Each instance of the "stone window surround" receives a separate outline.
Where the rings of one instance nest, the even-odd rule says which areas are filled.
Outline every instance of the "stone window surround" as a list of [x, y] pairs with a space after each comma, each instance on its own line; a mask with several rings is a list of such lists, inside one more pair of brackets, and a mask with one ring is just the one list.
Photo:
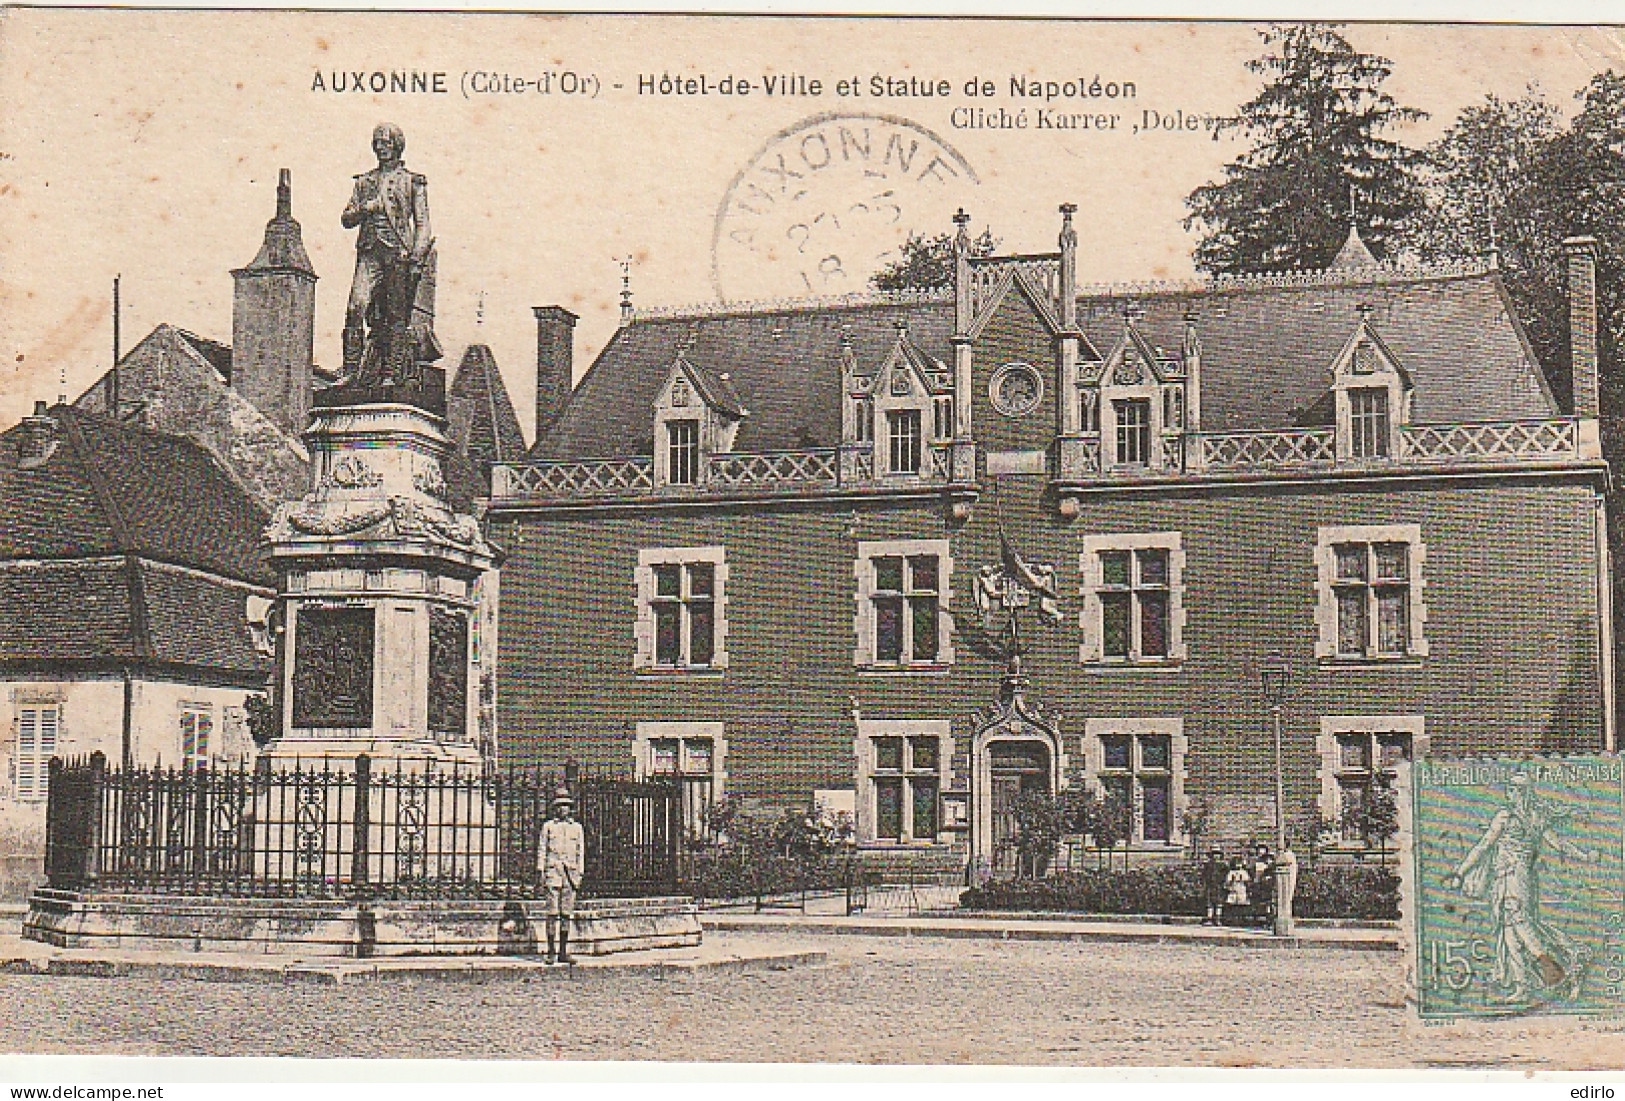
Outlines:
[[[861, 669], [915, 671], [927, 671], [951, 666], [955, 661], [951, 607], [953, 564], [950, 539], [912, 539], [908, 540], [860, 540], [854, 566], [856, 585], [854, 623], [855, 638], [854, 667]], [[933, 554], [938, 558], [938, 650], [935, 661], [901, 665], [878, 662], [875, 657], [875, 623], [873, 597], [875, 590], [875, 572], [871, 560], [878, 557], [922, 555]]]
[[[726, 646], [728, 630], [727, 615], [727, 592], [728, 570], [724, 546], [715, 545], [698, 547], [650, 548], [639, 549], [635, 571], [636, 607], [633, 668], [637, 672], [661, 675], [703, 675], [721, 672], [729, 666], [729, 656]], [[710, 665], [690, 668], [657, 666], [655, 662], [656, 646], [653, 601], [655, 590], [654, 567], [658, 565], [685, 565], [708, 562], [714, 566], [714, 603], [715, 635], [713, 659]]]
[[[1426, 657], [1429, 651], [1424, 629], [1428, 618], [1424, 593], [1427, 585], [1425, 574], [1426, 545], [1422, 538], [1420, 523], [1320, 526], [1314, 553], [1316, 566], [1316, 655], [1322, 666], [1388, 664]], [[1402, 543], [1408, 546], [1409, 588], [1409, 649], [1405, 655], [1339, 655], [1338, 650], [1338, 611], [1335, 593], [1336, 557], [1332, 547], [1343, 543]]]
[[[856, 836], [861, 845], [913, 845], [932, 844], [944, 839], [947, 830], [941, 806], [942, 796], [951, 789], [954, 739], [950, 720], [870, 719], [858, 718], [856, 722], [857, 732], [854, 742], [854, 755], [856, 762]], [[913, 839], [898, 842], [876, 840], [877, 794], [873, 783], [876, 764], [874, 740], [880, 737], [934, 737], [938, 744], [937, 780], [939, 805], [937, 838]], [[912, 802], [906, 801], [902, 811], [905, 828], [912, 831]]]
[[722, 796], [727, 780], [725, 723], [718, 721], [676, 720], [638, 721], [635, 727], [633, 747], [636, 773], [640, 778], [649, 777], [652, 768], [651, 743], [657, 740], [710, 740], [712, 749], [711, 762], [712, 799]]
[[1129, 844], [1131, 849], [1162, 851], [1184, 847], [1187, 842], [1182, 825], [1189, 808], [1189, 797], [1186, 791], [1188, 748], [1188, 738], [1183, 729], [1183, 719], [1176, 717], [1136, 717], [1132, 718], [1091, 718], [1085, 720], [1085, 731], [1081, 739], [1081, 750], [1086, 782], [1097, 795], [1103, 794], [1104, 748], [1102, 737], [1108, 735], [1132, 735], [1135, 758], [1131, 772], [1138, 773], [1139, 735], [1167, 735], [1170, 742], [1169, 842], [1146, 842], [1140, 839], [1143, 823], [1143, 807], [1137, 798], [1133, 810], [1135, 839]]
[[[1404, 715], [1364, 715], [1322, 716], [1316, 746], [1320, 777], [1320, 792], [1317, 804], [1322, 820], [1339, 821], [1341, 814], [1341, 799], [1337, 778], [1341, 767], [1337, 735], [1356, 733], [1407, 733], [1411, 740], [1411, 757], [1413, 761], [1427, 753], [1429, 742], [1423, 714]], [[1358, 842], [1341, 843], [1351, 849], [1364, 847]]]
[[[1181, 531], [1084, 535], [1080, 560], [1082, 607], [1078, 617], [1083, 639], [1080, 649], [1080, 662], [1102, 668], [1154, 668], [1176, 666], [1188, 657], [1185, 639], [1184, 574], [1186, 561]], [[1127, 661], [1104, 658], [1104, 628], [1100, 594], [1103, 584], [1100, 562], [1101, 551], [1132, 551], [1163, 548], [1169, 552], [1168, 654], [1166, 658], [1145, 658]]]
[[1140, 383], [1125, 385], [1111, 382], [1109, 366], [1098, 387], [1099, 396], [1098, 405], [1102, 468], [1122, 466], [1117, 454], [1117, 401], [1141, 400], [1147, 403], [1147, 436], [1149, 451], [1143, 467], [1150, 470], [1161, 470], [1166, 463], [1163, 415], [1163, 388], [1150, 365], [1144, 364], [1144, 377]]

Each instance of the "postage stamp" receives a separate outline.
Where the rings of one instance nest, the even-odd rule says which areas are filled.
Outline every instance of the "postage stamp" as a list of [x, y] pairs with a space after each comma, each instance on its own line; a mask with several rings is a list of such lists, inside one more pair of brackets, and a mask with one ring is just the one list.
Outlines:
[[1417, 987], [1419, 1013], [1424, 1019], [1519, 1014], [1617, 1015], [1625, 1005], [1625, 768], [1618, 757], [1597, 755], [1527, 760], [1423, 760], [1414, 772]]

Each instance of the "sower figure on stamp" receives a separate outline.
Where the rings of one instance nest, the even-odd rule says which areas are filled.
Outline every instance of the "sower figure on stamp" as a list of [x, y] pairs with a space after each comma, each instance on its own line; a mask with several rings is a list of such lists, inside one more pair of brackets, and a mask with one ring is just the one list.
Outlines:
[[356, 264], [343, 332], [343, 380], [366, 390], [380, 387], [409, 388], [420, 383], [418, 365], [438, 360], [443, 353], [433, 331], [435, 255], [430, 227], [426, 177], [407, 170], [402, 161], [406, 142], [401, 129], [391, 124], [381, 124], [373, 130], [372, 146], [379, 166], [355, 177], [354, 191], [341, 219], [346, 228], [359, 228]]
[[569, 932], [584, 871], [585, 847], [583, 826], [573, 818], [574, 805], [568, 789], [560, 787], [551, 802], [551, 816], [542, 825], [538, 847], [538, 868], [544, 892], [544, 912], [546, 924], [546, 963], [573, 963], [568, 947]]
[[1447, 888], [1460, 890], [1470, 899], [1487, 899], [1490, 919], [1495, 938], [1495, 961], [1492, 977], [1512, 1001], [1528, 1001], [1532, 992], [1553, 993], [1572, 999], [1580, 994], [1591, 952], [1587, 946], [1575, 940], [1543, 914], [1539, 869], [1551, 852], [1594, 864], [1600, 860], [1600, 852], [1583, 849], [1563, 834], [1568, 811], [1537, 798], [1530, 774], [1518, 771], [1506, 783], [1506, 806], [1493, 816], [1483, 835], [1445, 880]]

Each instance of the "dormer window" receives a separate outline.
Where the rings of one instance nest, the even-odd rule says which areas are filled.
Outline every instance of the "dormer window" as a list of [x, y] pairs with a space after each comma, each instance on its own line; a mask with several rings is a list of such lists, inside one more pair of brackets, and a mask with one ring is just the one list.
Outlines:
[[1113, 402], [1116, 425], [1116, 464], [1126, 466], [1144, 466], [1149, 463], [1151, 454], [1151, 416], [1150, 401], [1143, 399], [1127, 399]]
[[944, 441], [952, 439], [954, 431], [953, 399], [951, 395], [942, 395], [933, 399], [933, 440]]
[[654, 407], [653, 466], [656, 487], [691, 487], [707, 483], [710, 457], [731, 452], [739, 424], [748, 414], [727, 373], [715, 373], [698, 364], [691, 363], [680, 353], [673, 361], [667, 382], [657, 397]]
[[668, 483], [676, 485], [692, 485], [697, 482], [700, 459], [699, 421], [690, 419], [667, 421], [668, 473]]
[[871, 397], [861, 397], [854, 400], [855, 434], [856, 441], [862, 443], [872, 443], [874, 435], [874, 403]]
[[1399, 451], [1401, 428], [1409, 418], [1409, 401], [1413, 388], [1409, 374], [1371, 324], [1371, 308], [1362, 305], [1358, 325], [1332, 366], [1336, 422], [1336, 451], [1339, 461], [1378, 461], [1390, 459]]
[[1348, 393], [1350, 413], [1350, 451], [1352, 457], [1358, 459], [1384, 458], [1389, 456], [1390, 424], [1387, 388], [1383, 387], [1351, 388]]
[[892, 474], [918, 474], [921, 466], [922, 444], [922, 428], [920, 411], [916, 409], [896, 409], [888, 412], [888, 472]]

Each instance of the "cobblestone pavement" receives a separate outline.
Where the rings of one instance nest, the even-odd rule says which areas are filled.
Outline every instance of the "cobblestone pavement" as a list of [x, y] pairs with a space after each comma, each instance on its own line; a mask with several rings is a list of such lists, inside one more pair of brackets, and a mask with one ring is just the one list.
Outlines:
[[[274, 984], [0, 975], [0, 1050], [155, 1055], [620, 1059], [1125, 1065], [1625, 1068], [1625, 1024], [1518, 1019], [1430, 1028], [1408, 1021], [1399, 995], [1403, 964], [1399, 953], [1018, 942], [835, 936], [794, 938], [794, 946], [825, 950], [830, 962], [779, 971], [652, 976], [599, 971], [470, 982], [405, 979], [331, 987]], [[788, 950], [792, 938], [776, 935], [774, 945]]]

